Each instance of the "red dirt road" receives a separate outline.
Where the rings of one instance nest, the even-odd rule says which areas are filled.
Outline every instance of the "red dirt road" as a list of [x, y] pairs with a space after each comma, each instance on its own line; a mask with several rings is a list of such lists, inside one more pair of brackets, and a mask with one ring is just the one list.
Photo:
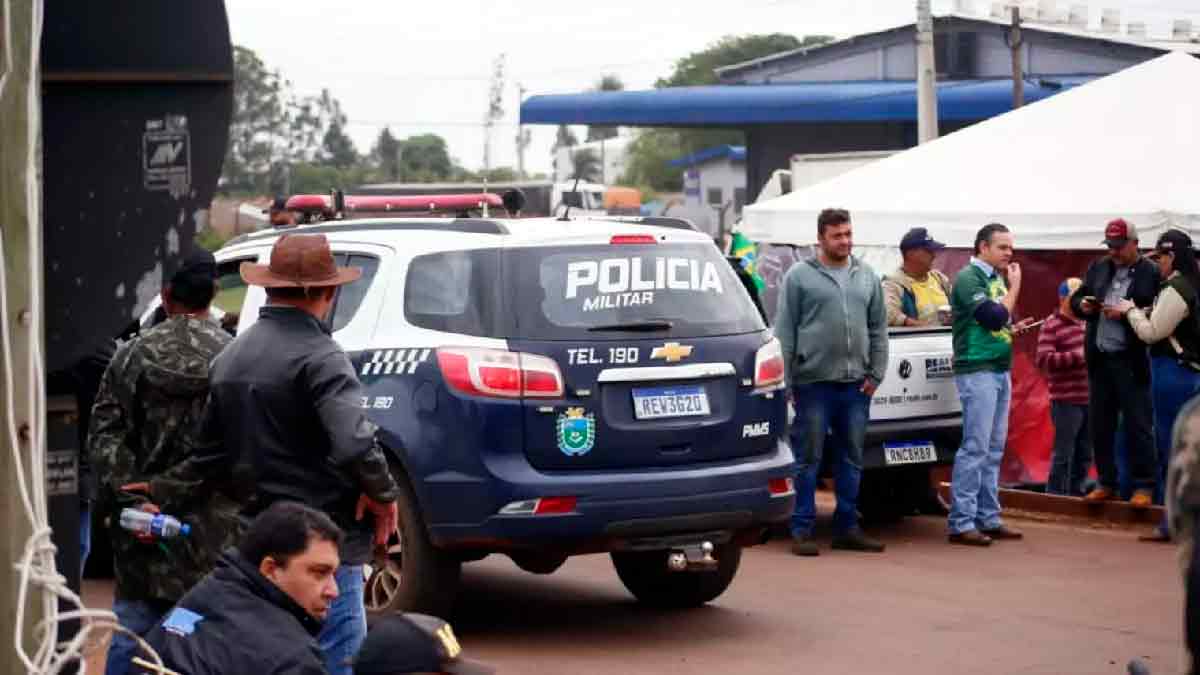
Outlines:
[[[942, 519], [922, 516], [879, 532], [890, 548], [882, 556], [824, 550], [819, 558], [794, 558], [782, 540], [748, 551], [734, 585], [711, 606], [687, 612], [655, 612], [638, 607], [622, 588], [605, 555], [572, 559], [552, 576], [538, 577], [519, 571], [506, 559], [498, 556], [466, 567], [463, 591], [453, 624], [468, 654], [513, 674], [687, 673], [1006, 674], [1122, 673], [1129, 658], [1142, 657], [1156, 674], [1180, 672], [1182, 595], [1173, 546], [1138, 543], [1130, 530], [1093, 530], [1054, 524], [1014, 523], [1026, 531], [1027, 539], [980, 550], [946, 545]], [[108, 584], [89, 581], [85, 593], [92, 603], [108, 603]]]

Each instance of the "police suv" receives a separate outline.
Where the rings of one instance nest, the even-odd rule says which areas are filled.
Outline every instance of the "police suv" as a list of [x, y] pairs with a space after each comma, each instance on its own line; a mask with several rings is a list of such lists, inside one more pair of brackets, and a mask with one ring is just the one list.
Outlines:
[[[318, 222], [283, 231], [326, 234], [339, 264], [363, 268], [361, 279], [339, 290], [329, 321], [334, 336], [349, 354], [365, 387], [362, 405], [377, 424], [402, 487], [400, 529], [387, 557], [372, 567], [366, 592], [369, 610], [447, 612], [459, 580], [461, 564], [501, 552], [530, 573], [551, 574], [571, 555], [608, 552], [621, 581], [642, 602], [662, 606], [695, 606], [714, 599], [732, 583], [743, 547], [763, 542], [768, 525], [787, 519], [793, 507], [793, 457], [784, 437], [787, 412], [781, 351], [734, 271], [708, 237], [678, 221], [548, 218], [508, 219], [426, 217]], [[239, 237], [217, 252], [223, 289], [215, 304], [238, 315], [239, 331], [253, 323], [266, 299], [262, 288], [244, 286], [236, 269], [244, 261], [266, 262], [280, 229]]]

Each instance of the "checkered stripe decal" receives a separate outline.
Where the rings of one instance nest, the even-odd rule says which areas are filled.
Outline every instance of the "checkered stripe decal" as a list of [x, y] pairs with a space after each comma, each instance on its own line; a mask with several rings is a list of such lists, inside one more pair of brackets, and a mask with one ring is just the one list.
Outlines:
[[428, 360], [433, 350], [428, 348], [416, 348], [412, 349], [394, 349], [374, 351], [370, 360], [364, 363], [360, 375], [412, 375], [420, 364]]

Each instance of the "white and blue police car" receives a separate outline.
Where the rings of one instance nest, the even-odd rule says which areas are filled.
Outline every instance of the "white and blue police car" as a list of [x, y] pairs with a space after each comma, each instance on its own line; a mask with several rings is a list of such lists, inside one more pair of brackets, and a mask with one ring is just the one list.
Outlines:
[[[784, 436], [787, 414], [782, 353], [738, 277], [709, 237], [682, 223], [662, 219], [437, 217], [408, 215], [310, 223], [285, 231], [325, 234], [340, 264], [363, 268], [362, 279], [341, 289], [329, 319], [334, 337], [350, 355], [366, 390], [361, 402], [377, 425], [403, 491], [400, 528], [387, 559], [372, 566], [366, 594], [371, 611], [448, 612], [464, 564], [499, 552], [532, 573], [551, 574], [571, 555], [608, 553], [623, 584], [643, 603], [674, 607], [697, 606], [720, 596], [736, 575], [743, 547], [763, 542], [769, 525], [787, 519], [793, 507], [793, 456]], [[252, 324], [266, 299], [262, 288], [245, 287], [236, 270], [245, 261], [266, 262], [279, 229], [237, 237], [216, 253], [222, 278], [217, 306], [238, 316], [239, 330]], [[379, 196], [373, 211], [400, 211], [423, 199], [407, 197], [402, 205]], [[450, 196], [429, 197], [425, 211]]]

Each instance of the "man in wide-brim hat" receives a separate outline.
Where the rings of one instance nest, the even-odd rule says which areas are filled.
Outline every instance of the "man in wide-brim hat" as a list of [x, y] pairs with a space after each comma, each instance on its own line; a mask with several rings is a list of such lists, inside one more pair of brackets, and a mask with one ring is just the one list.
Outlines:
[[[359, 280], [361, 269], [337, 267], [324, 235], [286, 234], [276, 240], [268, 265], [243, 263], [240, 272], [246, 283], [265, 287], [269, 303], [260, 310], [259, 320], [232, 342], [212, 365], [212, 385], [195, 459], [179, 472], [187, 479], [208, 482], [226, 478], [234, 464], [251, 467], [254, 496], [244, 515], [252, 517], [276, 501], [291, 500], [325, 511], [347, 533], [340, 550], [341, 566], [335, 576], [339, 591], [318, 638], [329, 673], [350, 675], [348, 661], [358, 650], [366, 634], [362, 565], [371, 559], [373, 547], [383, 547], [396, 526], [398, 489], [376, 438], [376, 426], [368, 420], [361, 406], [364, 391], [347, 355], [332, 338], [325, 322], [340, 286]], [[367, 511], [374, 515], [373, 523], [361, 519]]]

